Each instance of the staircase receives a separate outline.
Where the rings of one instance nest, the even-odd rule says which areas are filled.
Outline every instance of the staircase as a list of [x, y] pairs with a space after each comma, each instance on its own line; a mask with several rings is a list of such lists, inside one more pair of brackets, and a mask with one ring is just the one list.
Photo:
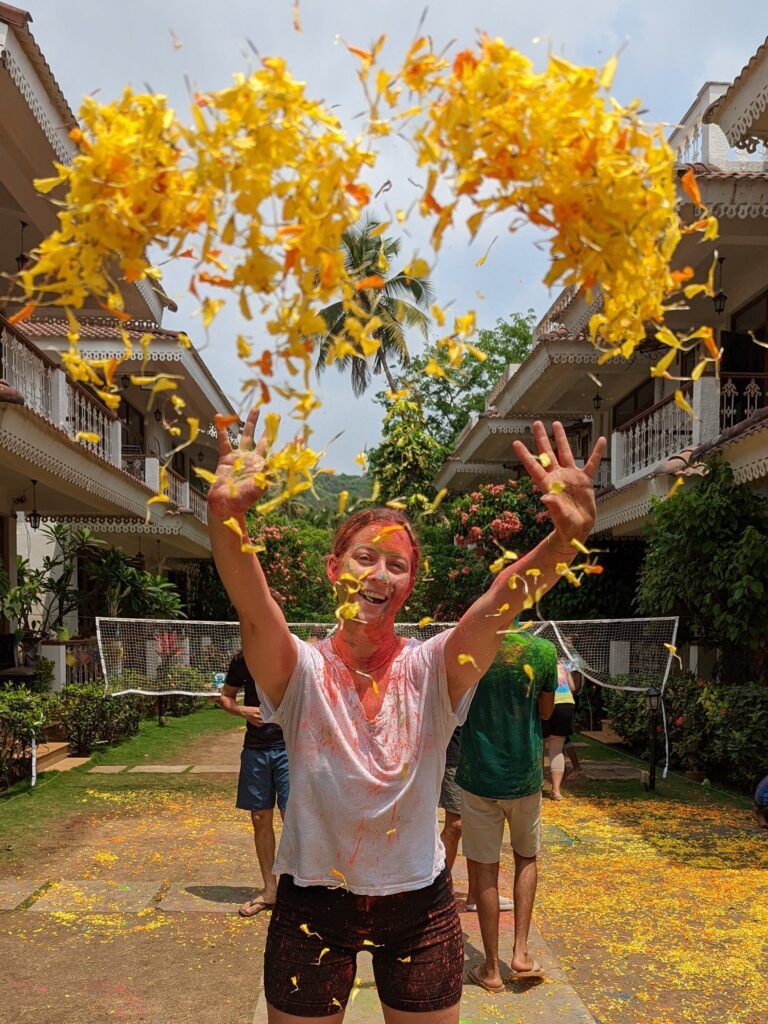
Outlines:
[[38, 745], [37, 750], [37, 768], [38, 772], [44, 771], [54, 767], [60, 762], [69, 757], [69, 745], [65, 742], [57, 742], [48, 740]]
[[588, 731], [582, 730], [581, 733], [586, 738], [608, 745], [615, 746], [621, 745], [625, 742], [621, 737], [617, 735], [613, 729], [612, 720], [608, 719], [604, 719], [601, 723], [601, 730], [593, 731]]

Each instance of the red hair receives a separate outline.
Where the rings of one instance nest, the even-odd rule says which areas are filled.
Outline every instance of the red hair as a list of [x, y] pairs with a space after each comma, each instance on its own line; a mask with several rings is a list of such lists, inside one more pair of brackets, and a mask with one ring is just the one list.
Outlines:
[[413, 554], [413, 562], [411, 568], [411, 585], [415, 582], [420, 559], [420, 545], [410, 520], [402, 511], [385, 507], [373, 507], [354, 513], [340, 524], [335, 534], [332, 554], [339, 560], [352, 544], [354, 537], [359, 531], [372, 524], [381, 525], [401, 525], [410, 542]]

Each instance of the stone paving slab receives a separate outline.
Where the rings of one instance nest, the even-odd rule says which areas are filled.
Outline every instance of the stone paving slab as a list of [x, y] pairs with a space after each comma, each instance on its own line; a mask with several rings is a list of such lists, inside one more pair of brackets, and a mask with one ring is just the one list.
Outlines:
[[57, 882], [48, 889], [27, 909], [31, 912], [46, 913], [54, 912], [83, 914], [94, 913], [135, 913], [149, 906], [153, 906], [153, 898], [162, 884], [157, 881], [132, 881], [108, 882], [97, 880], [86, 880], [70, 881], [66, 880]]
[[128, 769], [128, 773], [139, 773], [176, 774], [183, 773], [189, 770], [190, 765], [167, 765], [138, 765]]
[[636, 767], [625, 762], [588, 762], [582, 761], [582, 768], [587, 778], [593, 781], [625, 781], [642, 779], [645, 773], [641, 767]]
[[207, 764], [193, 766], [190, 771], [190, 774], [206, 774], [210, 773], [225, 774], [238, 774], [240, 769], [240, 764], [229, 763], [231, 764], [217, 764], [205, 765]]
[[44, 880], [23, 880], [7, 879], [0, 881], [0, 910], [14, 910], [44, 884]]
[[126, 765], [101, 765], [93, 767], [89, 770], [89, 774], [117, 774], [125, 771], [128, 766]]
[[[503, 993], [491, 994], [475, 984], [465, 983], [461, 1000], [460, 1017], [466, 1023], [482, 1020], [496, 1020], [516, 1024], [520, 1022], [551, 1022], [556, 1019], [557, 1024], [596, 1024], [593, 1018], [565, 976], [534, 924], [530, 934], [530, 950], [545, 969], [545, 978], [508, 983]], [[383, 1020], [380, 1004], [373, 977], [371, 955], [363, 953], [357, 956], [356, 979], [345, 1014], [345, 1024], [372, 1024]], [[482, 962], [482, 947], [476, 915], [462, 915], [462, 926], [465, 938], [465, 982], [468, 970]], [[511, 951], [512, 935], [501, 933], [502, 973], [509, 973], [508, 958]], [[267, 1024], [267, 1009], [264, 994], [260, 991], [252, 1024]]]
[[184, 881], [173, 883], [170, 888], [157, 905], [160, 911], [171, 912], [235, 913], [244, 902], [258, 893], [259, 887], [251, 881], [224, 883], [216, 882]]

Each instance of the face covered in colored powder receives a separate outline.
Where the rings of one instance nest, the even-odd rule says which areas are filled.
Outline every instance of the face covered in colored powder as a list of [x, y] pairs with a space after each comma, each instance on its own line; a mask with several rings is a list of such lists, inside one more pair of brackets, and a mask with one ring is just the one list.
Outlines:
[[359, 592], [350, 594], [349, 599], [359, 604], [358, 620], [368, 624], [393, 623], [395, 616], [409, 596], [413, 586], [415, 552], [406, 530], [393, 524], [372, 523], [358, 530], [341, 557], [331, 556], [328, 565], [328, 576], [333, 583], [346, 573], [361, 581]]

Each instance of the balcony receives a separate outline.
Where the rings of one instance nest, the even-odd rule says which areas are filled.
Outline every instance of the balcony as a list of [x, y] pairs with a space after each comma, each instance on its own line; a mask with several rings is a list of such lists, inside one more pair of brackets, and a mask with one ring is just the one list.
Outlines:
[[4, 319], [0, 318], [0, 376], [21, 393], [25, 406], [76, 441], [78, 433], [97, 434], [100, 441], [92, 443], [80, 438], [79, 443], [86, 447], [95, 455], [116, 466], [120, 466], [120, 424], [116, 415], [104, 407], [82, 386], [70, 380], [61, 368], [41, 352], [36, 349]]
[[768, 374], [738, 373], [725, 374], [720, 380], [720, 432], [726, 430], [745, 420], [768, 404]]
[[[690, 416], [675, 403], [674, 396], [670, 396], [634, 417], [614, 432], [612, 442], [613, 475], [616, 486], [621, 486], [636, 478], [672, 455], [694, 444], [694, 424]], [[690, 383], [683, 391], [689, 401], [692, 389]]]

